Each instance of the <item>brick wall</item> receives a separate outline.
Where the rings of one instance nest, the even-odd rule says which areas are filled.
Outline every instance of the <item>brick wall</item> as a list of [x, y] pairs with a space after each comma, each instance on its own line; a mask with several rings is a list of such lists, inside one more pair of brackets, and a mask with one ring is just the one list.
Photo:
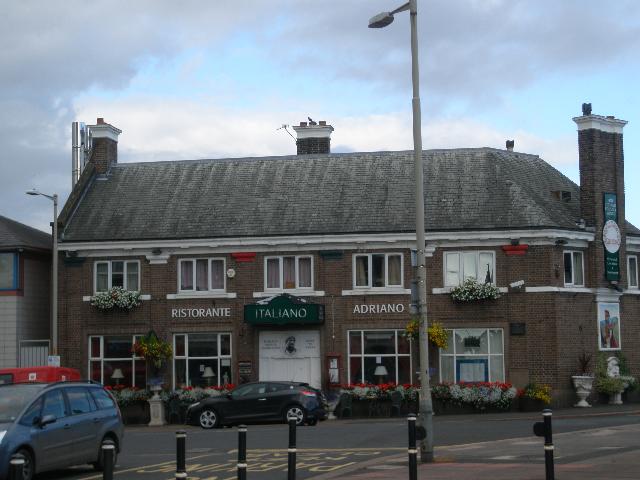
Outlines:
[[[227, 267], [236, 269], [235, 278], [227, 278], [227, 291], [237, 293], [236, 299], [190, 299], [168, 300], [165, 295], [177, 293], [177, 267], [179, 258], [193, 258], [193, 255], [171, 256], [167, 264], [150, 265], [144, 256], [126, 257], [141, 261], [141, 292], [152, 297], [132, 312], [101, 312], [81, 298], [93, 294], [93, 263], [104, 258], [86, 258], [83, 263], [60, 264], [60, 342], [64, 365], [78, 368], [87, 375], [88, 335], [144, 334], [152, 329], [162, 338], [170, 340], [175, 333], [204, 332], [232, 332], [232, 368], [235, 376], [238, 359], [253, 362], [253, 380], [258, 376], [258, 329], [243, 322], [243, 305], [257, 302], [252, 293], [264, 291], [264, 257], [271, 253], [257, 253], [254, 261], [238, 262], [229, 254], [213, 254], [208, 257], [225, 257]], [[442, 322], [446, 328], [503, 328], [506, 378], [521, 386], [530, 381], [552, 384], [558, 402], [566, 406], [574, 399], [569, 377], [577, 371], [577, 358], [582, 351], [597, 354], [596, 306], [593, 294], [566, 292], [526, 293], [522, 291], [510, 291], [497, 300], [464, 304], [454, 302], [448, 294], [431, 294], [432, 289], [443, 287], [443, 253], [449, 249], [438, 249], [433, 256], [427, 258], [428, 282], [428, 320]], [[364, 329], [404, 329], [408, 319], [409, 295], [342, 295], [342, 290], [352, 290], [352, 255], [372, 250], [345, 250], [340, 257], [325, 257], [317, 252], [277, 252], [281, 255], [312, 254], [314, 264], [314, 289], [325, 291], [325, 296], [306, 298], [310, 302], [325, 305], [325, 323], [320, 327], [323, 380], [325, 354], [334, 352], [341, 355], [341, 382], [347, 382], [347, 331]], [[496, 282], [501, 288], [516, 280], [524, 280], [526, 286], [563, 286], [562, 246], [530, 246], [525, 256], [506, 256], [500, 247], [490, 247], [496, 254]], [[625, 296], [622, 305], [622, 346], [634, 374], [639, 375], [640, 358], [631, 347], [639, 332], [635, 321], [640, 313], [640, 298]], [[195, 308], [230, 307], [231, 317], [171, 319], [171, 308]], [[406, 312], [398, 314], [355, 314], [353, 306], [364, 304], [399, 304], [405, 305]], [[409, 252], [391, 248], [387, 252], [404, 252], [404, 286], [410, 286], [411, 269]], [[510, 323], [524, 323], [526, 331], [524, 335], [510, 335]], [[430, 359], [431, 367], [438, 367], [438, 353], [431, 348]], [[417, 371], [417, 352], [414, 348], [413, 372]], [[170, 384], [172, 371], [169, 367], [166, 379]], [[291, 327], [309, 330], [314, 327]]]

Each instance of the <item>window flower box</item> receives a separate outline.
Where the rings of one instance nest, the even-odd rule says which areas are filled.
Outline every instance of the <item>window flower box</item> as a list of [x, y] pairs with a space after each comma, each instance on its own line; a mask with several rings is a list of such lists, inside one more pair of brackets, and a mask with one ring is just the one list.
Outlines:
[[497, 300], [500, 296], [500, 292], [499, 288], [489, 283], [480, 283], [473, 279], [469, 278], [462, 283], [462, 284], [451, 289], [451, 298], [458, 302], [474, 302], [488, 300]]
[[96, 293], [91, 299], [91, 305], [103, 311], [111, 310], [115, 308], [118, 308], [122, 310], [129, 311], [141, 304], [141, 295], [139, 291], [134, 291], [126, 290], [121, 287], [113, 287], [106, 291]]

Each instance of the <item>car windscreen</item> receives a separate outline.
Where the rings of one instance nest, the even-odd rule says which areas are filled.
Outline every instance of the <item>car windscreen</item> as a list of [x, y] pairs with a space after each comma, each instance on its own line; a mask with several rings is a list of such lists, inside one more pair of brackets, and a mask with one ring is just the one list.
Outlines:
[[14, 422], [20, 413], [30, 401], [32, 401], [35, 397], [46, 385], [40, 384], [14, 384], [0, 387], [0, 423]]

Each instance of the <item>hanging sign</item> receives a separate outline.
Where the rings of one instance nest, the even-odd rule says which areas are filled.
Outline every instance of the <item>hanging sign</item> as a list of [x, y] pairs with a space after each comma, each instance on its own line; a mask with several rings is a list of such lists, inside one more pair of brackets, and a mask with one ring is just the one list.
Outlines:
[[621, 244], [621, 235], [619, 227], [617, 223], [618, 219], [617, 210], [617, 195], [614, 193], [604, 193], [603, 203], [604, 205], [604, 219], [605, 223], [603, 229], [603, 242], [605, 257], [605, 278], [610, 281], [619, 281], [620, 277], [620, 272], [619, 251]]

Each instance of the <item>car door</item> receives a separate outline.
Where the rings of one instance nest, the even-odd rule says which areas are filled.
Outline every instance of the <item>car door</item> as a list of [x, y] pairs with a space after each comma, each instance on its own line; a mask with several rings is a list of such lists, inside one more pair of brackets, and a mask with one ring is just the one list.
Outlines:
[[40, 420], [51, 414], [57, 420], [41, 427], [38, 423], [31, 428], [31, 435], [35, 450], [36, 464], [39, 471], [61, 467], [67, 465], [73, 454], [73, 438], [71, 434], [71, 425], [65, 398], [60, 388], [44, 393], [43, 404]]
[[239, 421], [258, 421], [264, 419], [267, 414], [267, 406], [266, 383], [254, 383], [241, 386], [235, 389], [231, 394], [230, 401], [225, 404], [225, 410], [222, 415], [228, 420]]
[[265, 415], [272, 419], [279, 419], [283, 418], [283, 413], [286, 406], [290, 404], [295, 397], [295, 393], [292, 385], [287, 383], [267, 383], [267, 392], [265, 406]]
[[71, 434], [74, 440], [74, 451], [70, 461], [73, 463], [82, 463], [95, 460], [97, 452], [95, 448], [98, 441], [96, 438], [99, 432], [98, 417], [94, 403], [85, 387], [80, 386], [76, 387], [68, 387], [64, 389], [68, 402], [70, 414]]

